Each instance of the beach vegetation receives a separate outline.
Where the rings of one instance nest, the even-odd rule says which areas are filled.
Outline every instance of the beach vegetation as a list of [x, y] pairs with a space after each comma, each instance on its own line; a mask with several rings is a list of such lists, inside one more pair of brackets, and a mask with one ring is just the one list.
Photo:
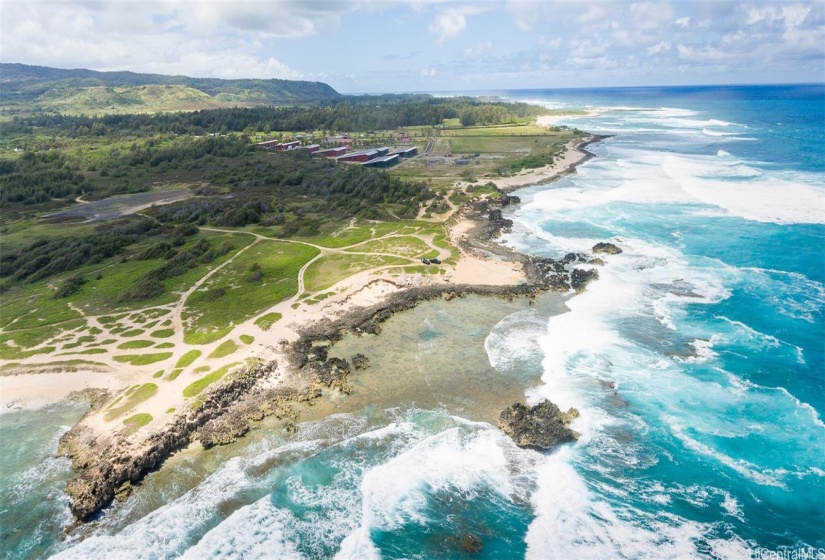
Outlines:
[[133, 386], [124, 394], [125, 398], [119, 406], [110, 406], [104, 416], [105, 421], [110, 421], [120, 416], [151, 397], [157, 392], [158, 386], [153, 383], [148, 383], [137, 386]]
[[194, 349], [187, 352], [180, 357], [175, 366], [177, 368], [185, 368], [192, 364], [202, 353], [200, 350]]
[[377, 267], [394, 266], [409, 264], [411, 259], [371, 254], [355, 254], [351, 255], [341, 254], [331, 254], [318, 259], [307, 268], [304, 279], [307, 290], [312, 291], [320, 291], [328, 289], [340, 281], [357, 273]]
[[101, 348], [87, 348], [89, 349], [71, 351], [69, 352], [63, 352], [55, 354], [56, 356], [77, 355], [89, 355], [109, 353], [107, 349]]
[[208, 359], [216, 359], [225, 357], [232, 354], [236, 351], [238, 347], [233, 340], [226, 340], [213, 350], [213, 352], [209, 354]]
[[137, 413], [123, 420], [123, 422], [126, 427], [125, 434], [130, 435], [136, 432], [141, 428], [149, 424], [154, 419], [149, 413]]
[[198, 395], [210, 385], [221, 379], [230, 369], [240, 364], [240, 362], [234, 362], [218, 369], [196, 381], [184, 388], [183, 392], [183, 396], [187, 398]]
[[[211, 332], [216, 333], [215, 338], [206, 336], [207, 340], [217, 340], [226, 335], [226, 324], [239, 324], [264, 310], [294, 295], [298, 286], [298, 273], [301, 267], [318, 254], [318, 249], [307, 245], [272, 241], [260, 241], [239, 255], [211, 277], [202, 287], [187, 298], [183, 312], [185, 340], [189, 343], [194, 343], [196, 335], [207, 335]], [[252, 264], [257, 264], [261, 272], [261, 281], [253, 283], [245, 281]]]
[[154, 344], [152, 341], [144, 340], [133, 340], [122, 343], [116, 347], [119, 349], [134, 349], [150, 347]]
[[172, 357], [172, 352], [162, 352], [158, 353], [142, 354], [120, 355], [115, 355], [112, 359], [118, 362], [124, 363], [128, 363], [135, 366], [141, 366], [148, 365], [166, 360]]
[[241, 334], [239, 338], [240, 338], [241, 342], [245, 344], [246, 345], [252, 344], [253, 343], [255, 339], [253, 336], [245, 334]]
[[382, 253], [394, 255], [401, 257], [417, 258], [432, 250], [429, 246], [419, 238], [411, 236], [403, 236], [399, 237], [392, 237], [371, 241], [346, 249], [347, 252], [370, 253]]

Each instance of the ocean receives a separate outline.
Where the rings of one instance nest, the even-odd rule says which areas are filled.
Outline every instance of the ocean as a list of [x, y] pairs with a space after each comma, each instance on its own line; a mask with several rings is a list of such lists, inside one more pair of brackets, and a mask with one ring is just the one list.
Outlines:
[[[72, 528], [61, 486], [71, 474], [67, 461], [52, 456], [58, 438], [83, 411], [72, 405], [0, 415], [0, 441], [27, 441], [4, 459], [0, 485], [0, 535], [5, 558], [588, 558], [768, 558], [825, 552], [825, 96], [824, 85], [506, 91], [495, 94], [559, 109], [588, 111], [560, 118], [558, 123], [610, 137], [588, 148], [596, 156], [557, 182], [518, 191], [523, 202], [507, 212], [515, 226], [503, 241], [526, 253], [555, 257], [609, 240], [624, 252], [606, 257], [598, 280], [572, 299], [550, 294], [531, 304], [473, 297], [427, 303], [389, 319], [378, 338], [348, 337], [334, 348], [342, 357], [363, 351], [370, 359], [370, 368], [353, 374], [354, 396], [331, 399], [291, 437], [269, 423], [234, 445], [202, 452], [183, 451], [146, 479], [127, 502], [114, 504], [92, 523]], [[579, 441], [547, 453], [519, 449], [493, 425], [498, 412], [514, 399], [545, 400], [580, 410]]]

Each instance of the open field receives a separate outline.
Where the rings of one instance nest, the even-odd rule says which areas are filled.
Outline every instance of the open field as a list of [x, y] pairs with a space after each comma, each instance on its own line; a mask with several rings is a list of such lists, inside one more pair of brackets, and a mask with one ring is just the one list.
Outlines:
[[183, 317], [186, 327], [186, 333], [208, 332], [242, 322], [296, 293], [298, 286], [297, 274], [300, 268], [318, 254], [318, 250], [310, 246], [266, 240], [255, 244], [212, 277], [188, 297], [185, 303]]
[[526, 123], [517, 125], [466, 127], [449, 127], [439, 131], [432, 151], [426, 156], [421, 156], [392, 170], [393, 175], [407, 179], [424, 179], [433, 187], [439, 189], [450, 189], [456, 181], [481, 182], [518, 172], [522, 168], [540, 167], [550, 162], [563, 151], [566, 144], [573, 138], [578, 137], [579, 132], [563, 129], [550, 129]]

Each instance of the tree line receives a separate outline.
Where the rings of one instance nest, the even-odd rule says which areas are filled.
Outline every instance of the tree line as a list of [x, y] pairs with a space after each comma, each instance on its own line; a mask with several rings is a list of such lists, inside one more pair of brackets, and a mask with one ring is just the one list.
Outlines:
[[30, 205], [46, 202], [53, 199], [75, 196], [92, 189], [91, 184], [84, 175], [67, 163], [65, 156], [57, 152], [27, 152], [15, 160], [0, 159], [0, 209], [12, 204]]
[[388, 130], [408, 126], [439, 126], [446, 119], [460, 119], [464, 125], [497, 125], [544, 113], [543, 108], [523, 103], [489, 102], [470, 97], [438, 98], [422, 95], [384, 95], [376, 96], [346, 97], [340, 100], [295, 106], [212, 109], [189, 112], [92, 116], [72, 116], [56, 114], [43, 114], [26, 117], [15, 117], [3, 126], [2, 134], [29, 134], [38, 129], [49, 129], [58, 134], [70, 137], [99, 136], [149, 136], [157, 134], [175, 134], [200, 135], [234, 132], [309, 131], [351, 131]]

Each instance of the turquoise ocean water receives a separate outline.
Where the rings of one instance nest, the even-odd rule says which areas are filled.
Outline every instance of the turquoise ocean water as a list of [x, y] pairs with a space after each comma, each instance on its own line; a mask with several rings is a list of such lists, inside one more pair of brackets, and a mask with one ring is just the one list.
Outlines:
[[517, 448], [492, 425], [464, 417], [460, 406], [423, 407], [411, 402], [369, 407], [301, 425], [293, 439], [265, 428], [238, 445], [204, 454], [181, 453], [147, 479], [130, 500], [109, 509], [94, 523], [63, 533], [69, 518], [60, 488], [69, 473], [67, 462], [49, 457], [59, 436], [81, 412], [66, 407], [0, 416], [1, 441], [26, 441], [21, 451], [4, 458], [0, 494], [0, 533], [5, 558], [115, 558], [749, 558], [767, 552], [825, 548], [825, 94], [824, 86], [781, 86], [507, 91], [498, 94], [562, 109], [588, 109], [588, 115], [564, 118], [559, 123], [612, 137], [588, 148], [597, 156], [555, 184], [519, 191], [523, 203], [508, 212], [516, 224], [506, 243], [528, 253], [550, 256], [589, 249], [598, 241], [614, 241], [625, 252], [608, 258], [597, 282], [568, 302], [569, 312], [558, 315], [520, 308], [489, 327], [475, 325], [446, 302], [430, 309], [406, 342], [418, 354], [410, 362], [410, 375], [425, 375], [428, 361], [443, 353], [448, 339], [459, 334], [477, 342], [477, 351], [499, 375], [523, 381], [528, 402], [549, 398], [563, 408], [578, 407], [580, 442], [546, 455]]

